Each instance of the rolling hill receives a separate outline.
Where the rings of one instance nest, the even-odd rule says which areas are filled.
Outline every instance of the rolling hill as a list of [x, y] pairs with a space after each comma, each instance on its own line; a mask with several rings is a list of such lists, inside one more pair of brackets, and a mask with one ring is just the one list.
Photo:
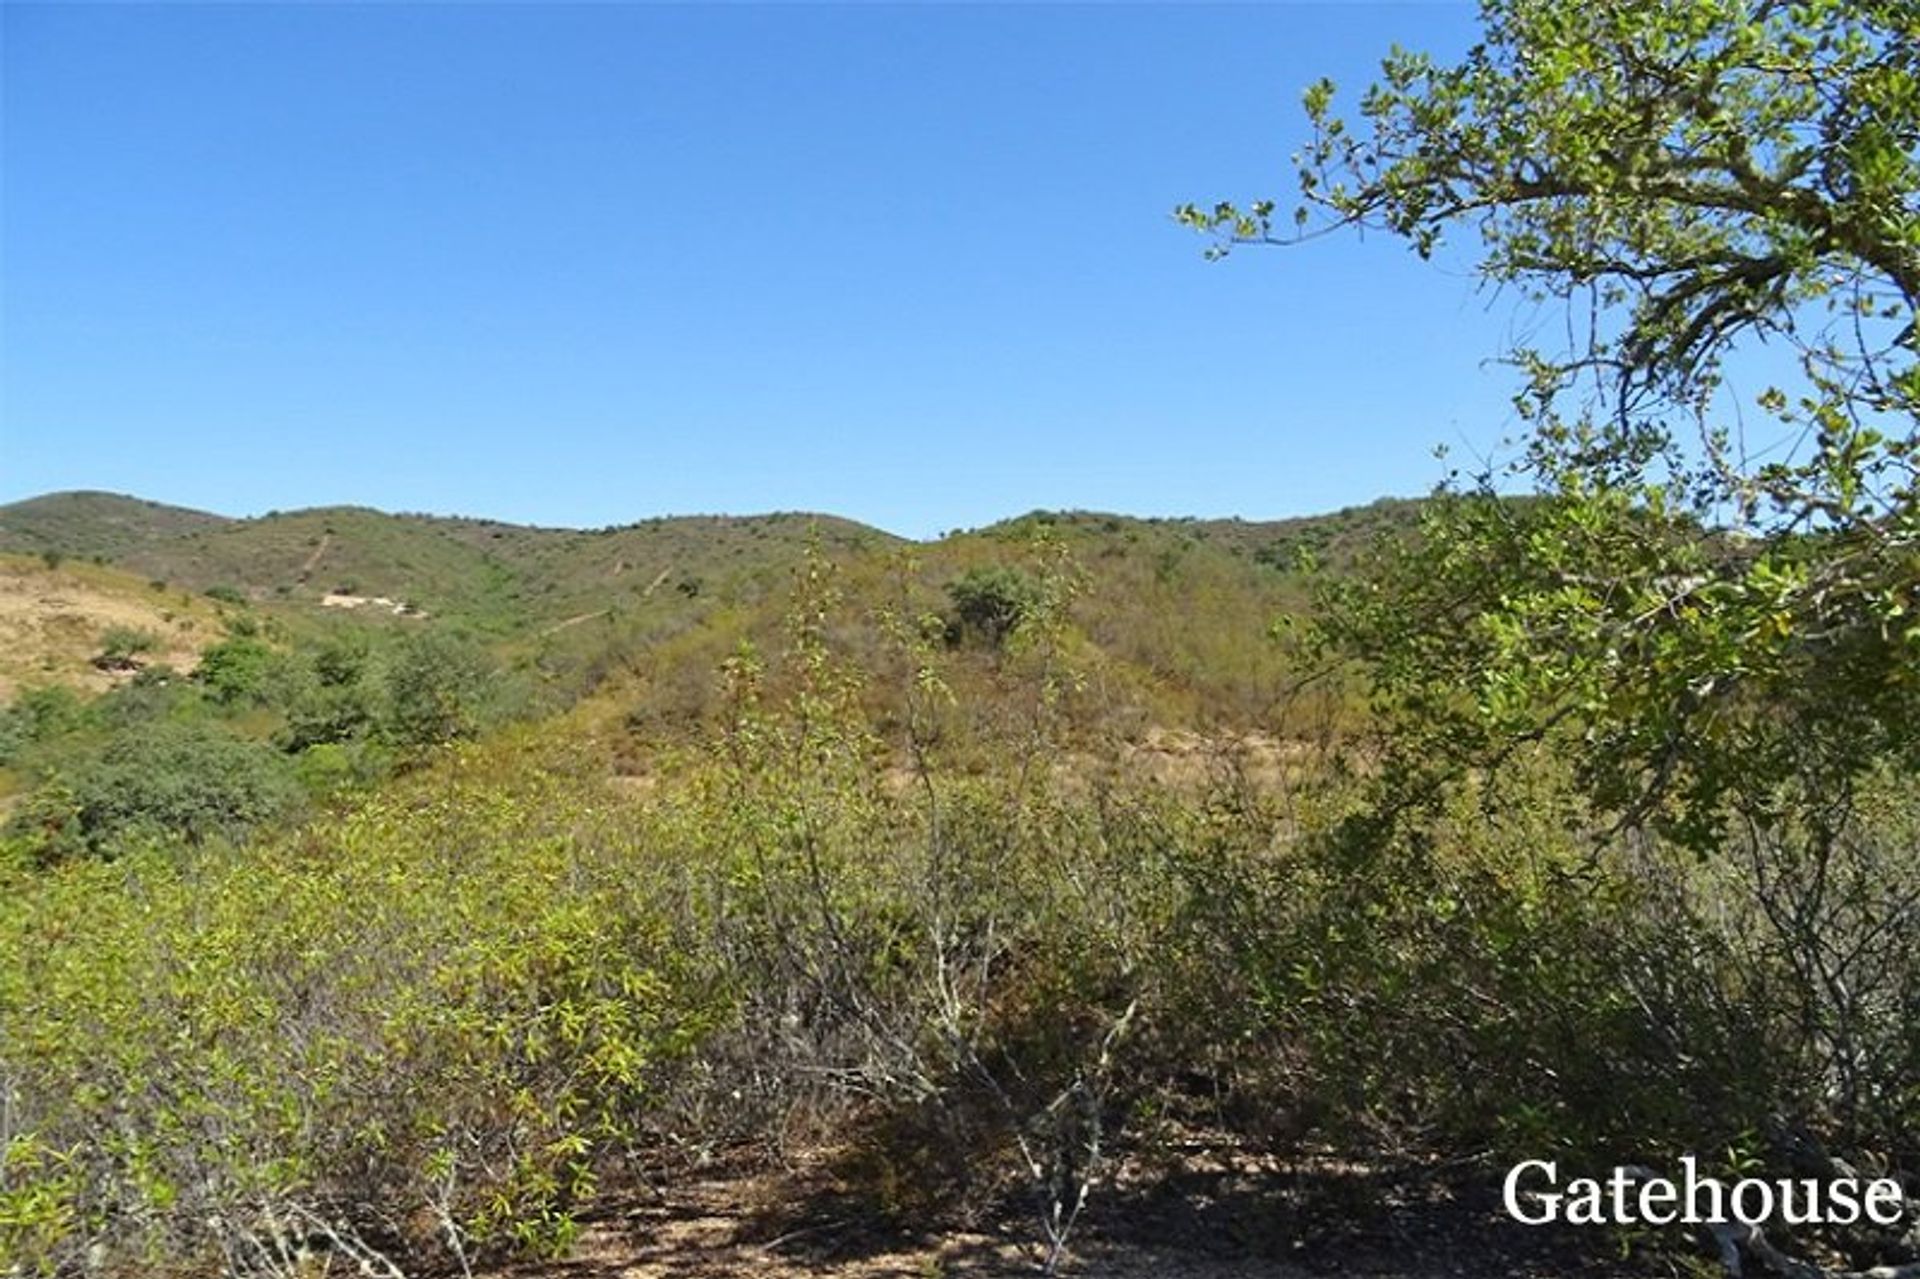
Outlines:
[[55, 493], [0, 507], [0, 551], [79, 560], [160, 594], [242, 600], [294, 630], [345, 624], [457, 627], [575, 696], [623, 680], [660, 703], [697, 716], [711, 703], [711, 673], [744, 640], [777, 646], [796, 567], [810, 544], [837, 564], [848, 612], [871, 617], [884, 608], [924, 616], [948, 608], [946, 586], [968, 571], [1031, 565], [1036, 537], [1069, 551], [1083, 581], [1072, 613], [1088, 665], [1116, 699], [1137, 703], [1148, 720], [1165, 724], [1257, 720], [1284, 684], [1284, 661], [1264, 637], [1276, 616], [1302, 607], [1306, 590], [1294, 563], [1303, 552], [1338, 566], [1380, 532], [1409, 524], [1417, 504], [1392, 500], [1325, 516], [1276, 521], [1145, 519], [1091, 512], [1039, 512], [917, 543], [846, 519], [810, 514], [660, 517], [597, 530], [532, 527], [475, 518], [386, 513], [362, 507], [327, 507], [236, 519], [106, 493]]
[[0, 550], [31, 554], [50, 552], [87, 557], [100, 556], [117, 557], [148, 546], [233, 523], [225, 516], [95, 490], [46, 494], [0, 507]]
[[62, 555], [104, 560], [135, 574], [198, 591], [224, 587], [258, 600], [317, 601], [329, 594], [381, 596], [414, 601], [426, 612], [457, 615], [505, 634], [649, 588], [662, 573], [670, 580], [731, 576], [784, 562], [814, 535], [830, 550], [881, 549], [901, 540], [850, 521], [804, 514], [662, 518], [595, 531], [520, 526], [480, 519], [385, 513], [361, 507], [323, 507], [237, 520], [112, 494], [79, 492], [44, 495], [0, 508], [0, 552]]

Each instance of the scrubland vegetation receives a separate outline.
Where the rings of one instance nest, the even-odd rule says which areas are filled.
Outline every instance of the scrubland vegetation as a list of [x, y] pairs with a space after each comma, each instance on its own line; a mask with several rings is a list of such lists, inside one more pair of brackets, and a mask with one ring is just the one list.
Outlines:
[[[151, 663], [126, 635], [102, 653], [135, 668], [112, 692], [20, 694], [0, 717], [0, 761], [17, 793], [0, 848], [0, 1267], [22, 1275], [471, 1271], [502, 1257], [565, 1252], [583, 1210], [723, 1152], [827, 1148], [864, 1208], [904, 1227], [1009, 1212], [1053, 1270], [1122, 1157], [1208, 1145], [1491, 1176], [1518, 1158], [1824, 1178], [1849, 1169], [1920, 1185], [1919, 34], [1904, 6], [1492, 0], [1486, 40], [1457, 67], [1397, 53], [1360, 108], [1363, 128], [1332, 113], [1332, 87], [1310, 93], [1302, 226], [1376, 225], [1434, 251], [1463, 225], [1484, 249], [1484, 272], [1549, 301], [1580, 300], [1595, 326], [1570, 352], [1519, 351], [1525, 433], [1512, 466], [1331, 524], [1148, 523], [1103, 516], [1033, 516], [919, 549], [843, 523], [671, 521], [590, 535], [361, 512], [55, 532], [141, 572], [188, 583], [221, 606], [222, 631], [190, 677]], [[1655, 1273], [1913, 1274], [1920, 1234], [1864, 1228], [1598, 1237]], [[1744, 337], [1785, 340], [1794, 390], [1768, 390], [1757, 409], [1801, 446], [1753, 457], [1720, 427], [1723, 360]], [[1185, 209], [1223, 248], [1280, 238], [1273, 204]], [[419, 601], [426, 615], [320, 618], [317, 597], [342, 587]], [[1156, 733], [1198, 744], [1181, 770], [1143, 763]]]
[[[1909, 1167], [1919, 1135], [1920, 969], [1907, 932], [1916, 894], [1912, 781], [1886, 771], [1864, 777], [1842, 841], [1816, 851], [1793, 825], [1731, 839], [1709, 859], [1655, 834], [1609, 839], [1561, 749], [1526, 743], [1492, 776], [1465, 774], [1413, 793], [1371, 720], [1311, 710], [1286, 778], [1252, 785], [1225, 744], [1204, 773], [1164, 785], [1124, 766], [1070, 612], [1078, 568], [1047, 541], [1020, 561], [1022, 618], [994, 642], [956, 635], [960, 604], [859, 615], [824, 556], [802, 559], [776, 648], [738, 652], [717, 674], [722, 720], [712, 735], [664, 754], [645, 788], [617, 784], [620, 700], [387, 761], [379, 774], [324, 796], [266, 784], [276, 746], [221, 733], [218, 707], [245, 703], [253, 663], [216, 652], [189, 703], [91, 755], [60, 791], [79, 830], [47, 825], [41, 797], [16, 816], [0, 916], [6, 1169], [0, 1224], [14, 1264], [38, 1271], [301, 1273], [330, 1261], [396, 1268], [565, 1249], [595, 1193], [724, 1151], [839, 1139], [876, 1216], [916, 1226], [990, 1208], [1018, 1213], [1050, 1256], [1121, 1151], [1200, 1131], [1278, 1151], [1332, 1147], [1391, 1161], [1430, 1155], [1653, 1163], [1697, 1151], [1737, 1168], [1831, 1151], [1874, 1166]], [[459, 737], [466, 720], [386, 710], [351, 718], [361, 753]], [[89, 705], [46, 692], [15, 704], [9, 724], [73, 722], [79, 742], [130, 688]], [[436, 710], [467, 695], [456, 669], [437, 662], [392, 688]], [[355, 664], [330, 644], [279, 674], [304, 697]], [[995, 715], [951, 694], [988, 667]]]

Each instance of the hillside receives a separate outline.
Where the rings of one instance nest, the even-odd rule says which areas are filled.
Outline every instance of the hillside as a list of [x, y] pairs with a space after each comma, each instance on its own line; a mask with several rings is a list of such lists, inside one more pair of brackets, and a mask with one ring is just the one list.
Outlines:
[[1035, 513], [920, 544], [849, 520], [810, 514], [663, 517], [595, 530], [531, 527], [475, 518], [398, 514], [342, 505], [235, 520], [102, 493], [52, 494], [0, 508], [0, 550], [99, 560], [160, 592], [244, 600], [297, 632], [352, 623], [449, 627], [480, 639], [569, 697], [621, 680], [651, 720], [698, 720], [712, 709], [714, 671], [743, 640], [776, 647], [798, 563], [810, 545], [838, 565], [846, 610], [856, 617], [889, 609], [922, 615], [946, 610], [948, 585], [970, 571], [1031, 565], [1037, 538], [1051, 539], [1070, 554], [1082, 578], [1072, 615], [1111, 699], [1133, 705], [1135, 718], [1175, 725], [1260, 719], [1278, 694], [1284, 672], [1271, 646], [1257, 642], [1277, 615], [1304, 602], [1295, 562], [1303, 552], [1340, 564], [1376, 533], [1406, 523], [1413, 504], [1387, 502], [1321, 517], [1274, 521], [1141, 519], [1092, 512]]
[[[356, 1261], [398, 1255], [427, 1273], [997, 1274], [1070, 1257], [1083, 1274], [1673, 1274], [1690, 1241], [1650, 1236], [1603, 1270], [1595, 1237], [1502, 1227], [1498, 1169], [1567, 1131], [1567, 1160], [1617, 1161], [1622, 1132], [1656, 1150], [1734, 1150], [1769, 1117], [1818, 1104], [1823, 1041], [1791, 1039], [1815, 1000], [1759, 899], [1664, 832], [1609, 851], [1564, 760], [1574, 735], [1532, 741], [1493, 771], [1449, 774], [1462, 720], [1401, 728], [1365, 668], [1311, 666], [1275, 637], [1327, 587], [1361, 582], [1418, 659], [1482, 637], [1454, 608], [1455, 571], [1506, 573], [1528, 553], [1496, 539], [1460, 556], [1441, 505], [1406, 559], [1357, 565], [1374, 537], [1413, 530], [1417, 504], [1390, 501], [1314, 519], [1256, 523], [1041, 511], [920, 544], [826, 517], [677, 518], [587, 532], [333, 507], [156, 533], [103, 563], [52, 547], [0, 561], [0, 612], [14, 695], [0, 711], [0, 954], [0, 1023], [37, 1028], [25, 1052], [0, 1052], [34, 1136], [14, 1175], [46, 1210], [0, 1243], [48, 1259], [113, 1247], [136, 1275], [148, 1255], [207, 1256], [297, 1216]], [[1865, 778], [1844, 865], [1872, 928], [1877, 1009], [1911, 991], [1912, 767]], [[1418, 687], [1419, 706], [1456, 714], [1482, 660], [1474, 649]], [[1528, 548], [1565, 510], [1516, 501], [1497, 531]], [[113, 626], [152, 634], [138, 657], [104, 674], [91, 660]], [[1752, 1073], [1744, 1045], [1765, 1037], [1802, 1064], [1778, 1082]], [[1911, 1057], [1857, 1063], [1884, 1097], [1912, 1077]], [[1898, 1251], [1804, 1237], [1794, 1245], [1861, 1262]], [[1730, 1060], [1712, 1061], [1728, 1010], [1754, 995]], [[1678, 928], [1702, 939], [1716, 965], [1660, 942]], [[1638, 1011], [1615, 996], [1641, 981], [1663, 1001]], [[81, 1195], [128, 1206], [82, 1223]], [[140, 1144], [129, 1157], [99, 1138], [126, 1126]], [[1882, 1042], [1920, 1042], [1893, 1010]], [[65, 518], [75, 548], [108, 535]], [[260, 1167], [286, 1178], [262, 1206]]]
[[47, 494], [0, 507], [0, 551], [35, 554], [51, 551], [68, 555], [118, 557], [128, 552], [233, 523], [225, 516], [95, 490]]
[[892, 536], [834, 517], [790, 514], [749, 517], [675, 517], [592, 531], [521, 526], [480, 519], [385, 513], [355, 506], [324, 507], [236, 520], [108, 494], [63, 492], [0, 507], [0, 552], [104, 558], [131, 572], [196, 591], [226, 587], [261, 601], [317, 602], [329, 594], [380, 596], [415, 602], [425, 612], [454, 614], [502, 635], [563, 617], [583, 606], [602, 605], [673, 582], [717, 582], [786, 562], [815, 534], [830, 550], [899, 544]]
[[55, 567], [38, 558], [0, 554], [0, 705], [22, 687], [55, 682], [95, 692], [125, 681], [129, 672], [103, 670], [91, 660], [102, 652], [107, 634], [117, 628], [151, 637], [152, 647], [142, 659], [191, 671], [201, 647], [220, 634], [214, 607], [206, 600], [158, 589], [127, 573], [86, 562], [66, 561]]

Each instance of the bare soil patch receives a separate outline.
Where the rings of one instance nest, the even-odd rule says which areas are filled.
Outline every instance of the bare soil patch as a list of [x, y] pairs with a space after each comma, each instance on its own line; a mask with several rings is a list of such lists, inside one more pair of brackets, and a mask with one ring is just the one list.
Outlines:
[[[1494, 1188], [1330, 1163], [1281, 1165], [1193, 1158], [1179, 1172], [1130, 1168], [1088, 1212], [1059, 1274], [1117, 1279], [1452, 1279], [1631, 1279], [1665, 1272], [1609, 1259], [1603, 1237], [1524, 1228], [1501, 1215]], [[595, 1216], [570, 1259], [498, 1270], [493, 1279], [787, 1279], [995, 1279], [1039, 1274], [1038, 1232], [1014, 1204], [988, 1224], [916, 1230], [861, 1212], [860, 1197], [836, 1179], [829, 1160], [770, 1171], [719, 1167], [668, 1178]]]
[[378, 612], [387, 612], [396, 616], [427, 617], [426, 612], [415, 608], [405, 601], [399, 601], [383, 596], [364, 596], [342, 592], [325, 592], [320, 601], [321, 607], [344, 609], [367, 609]]
[[182, 604], [177, 594], [143, 588], [118, 589], [72, 568], [50, 569], [27, 561], [0, 559], [0, 703], [10, 699], [21, 687], [56, 683], [98, 692], [130, 678], [134, 670], [104, 670], [92, 665], [106, 631], [117, 626], [144, 631], [158, 638], [155, 650], [140, 655], [141, 665], [167, 664], [184, 673], [197, 666], [201, 646], [219, 637], [198, 603]]

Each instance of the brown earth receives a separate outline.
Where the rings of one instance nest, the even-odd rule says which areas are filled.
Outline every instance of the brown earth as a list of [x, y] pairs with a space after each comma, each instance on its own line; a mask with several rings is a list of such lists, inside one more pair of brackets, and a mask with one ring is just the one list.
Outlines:
[[[1089, 1209], [1057, 1274], [1122, 1279], [1548, 1279], [1577, 1276], [1623, 1279], [1671, 1272], [1645, 1265], [1635, 1270], [1607, 1256], [1607, 1238], [1530, 1230], [1506, 1219], [1484, 1177], [1464, 1188], [1441, 1177], [1385, 1175], [1338, 1163], [1281, 1166], [1193, 1157], [1178, 1172], [1130, 1170]], [[1038, 1223], [1010, 1210], [1001, 1219], [967, 1228], [915, 1230], [882, 1224], [821, 1160], [773, 1171], [714, 1168], [668, 1178], [593, 1218], [569, 1259], [494, 1271], [490, 1279], [669, 1279], [998, 1279], [1041, 1273]]]
[[1155, 781], [1168, 785], [1189, 786], [1237, 774], [1258, 788], [1276, 790], [1298, 774], [1314, 752], [1312, 746], [1304, 742], [1283, 740], [1257, 731], [1223, 736], [1155, 726], [1148, 728], [1138, 741], [1121, 748], [1121, 759]]
[[60, 684], [98, 692], [130, 678], [134, 671], [103, 671], [91, 665], [109, 628], [124, 627], [148, 632], [158, 639], [154, 650], [139, 657], [142, 664], [167, 664], [185, 673], [198, 664], [200, 647], [219, 638], [214, 612], [201, 601], [174, 591], [156, 590], [128, 576], [84, 564], [53, 569], [23, 557], [0, 557], [0, 702], [5, 702], [20, 688], [43, 684]]

